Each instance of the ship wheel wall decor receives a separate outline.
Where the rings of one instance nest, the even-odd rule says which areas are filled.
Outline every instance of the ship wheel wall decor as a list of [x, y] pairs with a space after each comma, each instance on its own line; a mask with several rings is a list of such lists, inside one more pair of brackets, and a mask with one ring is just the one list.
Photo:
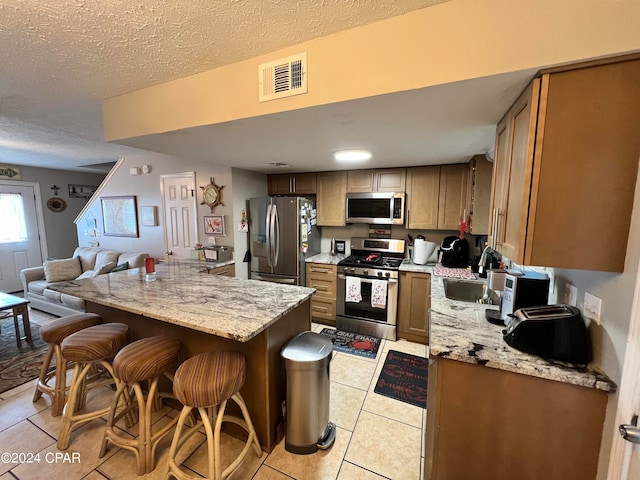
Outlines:
[[214, 208], [218, 205], [224, 206], [224, 203], [222, 202], [221, 191], [225, 186], [217, 186], [214, 181], [214, 177], [210, 177], [210, 183], [204, 186], [199, 187], [203, 190], [203, 200], [200, 205], [209, 205], [212, 214], [214, 212]]

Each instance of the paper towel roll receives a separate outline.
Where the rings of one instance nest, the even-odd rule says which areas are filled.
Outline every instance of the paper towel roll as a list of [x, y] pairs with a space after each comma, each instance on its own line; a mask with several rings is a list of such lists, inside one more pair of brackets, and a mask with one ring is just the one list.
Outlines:
[[434, 252], [437, 246], [435, 243], [427, 241], [423, 239], [416, 239], [414, 243], [413, 254], [413, 261], [415, 264], [419, 264], [423, 265], [427, 263], [428, 260]]

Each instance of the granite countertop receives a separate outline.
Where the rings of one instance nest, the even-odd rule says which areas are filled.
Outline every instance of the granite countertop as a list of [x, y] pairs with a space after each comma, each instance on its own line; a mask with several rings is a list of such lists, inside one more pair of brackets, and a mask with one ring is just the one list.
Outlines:
[[[584, 368], [574, 368], [560, 362], [549, 361], [534, 355], [525, 353], [511, 347], [503, 340], [502, 333], [504, 326], [491, 324], [485, 319], [485, 312], [487, 308], [498, 310], [498, 305], [478, 304], [447, 299], [444, 293], [443, 277], [433, 275], [433, 265], [415, 265], [405, 260], [399, 270], [432, 274], [431, 281], [431, 310], [429, 340], [430, 356], [451, 359], [562, 382], [612, 392], [616, 391], [617, 385], [604, 374], [591, 366]], [[486, 284], [484, 279], [467, 280]]]
[[336, 265], [340, 261], [346, 258], [348, 256], [344, 254], [321, 253], [307, 258], [306, 257], [305, 262], [310, 263], [318, 263]]
[[186, 260], [156, 264], [157, 281], [146, 282], [144, 268], [106, 274], [86, 279], [57, 283], [48, 288], [102, 305], [115, 308], [222, 337], [243, 342], [250, 340], [299, 305], [310, 298], [315, 289], [305, 287], [281, 285], [276, 283], [239, 279], [234, 277], [200, 274], [203, 262], [195, 260]]

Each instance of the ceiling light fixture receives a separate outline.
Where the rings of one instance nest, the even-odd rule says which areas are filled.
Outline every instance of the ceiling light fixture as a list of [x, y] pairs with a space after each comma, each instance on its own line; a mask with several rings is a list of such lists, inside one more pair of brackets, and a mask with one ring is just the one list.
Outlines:
[[350, 149], [346, 150], [335, 151], [334, 156], [335, 160], [340, 161], [354, 162], [359, 161], [364, 161], [369, 160], [372, 156], [371, 152], [366, 150], [358, 149]]

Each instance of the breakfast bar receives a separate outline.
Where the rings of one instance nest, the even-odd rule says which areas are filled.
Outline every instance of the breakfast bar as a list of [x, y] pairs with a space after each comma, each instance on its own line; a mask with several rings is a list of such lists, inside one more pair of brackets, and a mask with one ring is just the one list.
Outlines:
[[282, 403], [285, 399], [285, 367], [280, 355], [281, 348], [292, 338], [301, 332], [310, 330], [310, 298], [315, 289], [201, 273], [199, 263], [188, 260], [157, 264], [155, 281], [145, 281], [145, 269], [135, 269], [102, 275], [96, 277], [56, 284], [54, 290], [84, 299], [87, 311], [101, 315], [105, 322], [122, 322], [129, 326], [133, 340], [156, 335], [169, 335], [181, 341], [180, 362], [199, 353], [215, 350], [236, 351], [246, 357], [246, 379], [241, 392], [246, 402], [263, 449], [268, 452], [272, 450], [282, 435]]

